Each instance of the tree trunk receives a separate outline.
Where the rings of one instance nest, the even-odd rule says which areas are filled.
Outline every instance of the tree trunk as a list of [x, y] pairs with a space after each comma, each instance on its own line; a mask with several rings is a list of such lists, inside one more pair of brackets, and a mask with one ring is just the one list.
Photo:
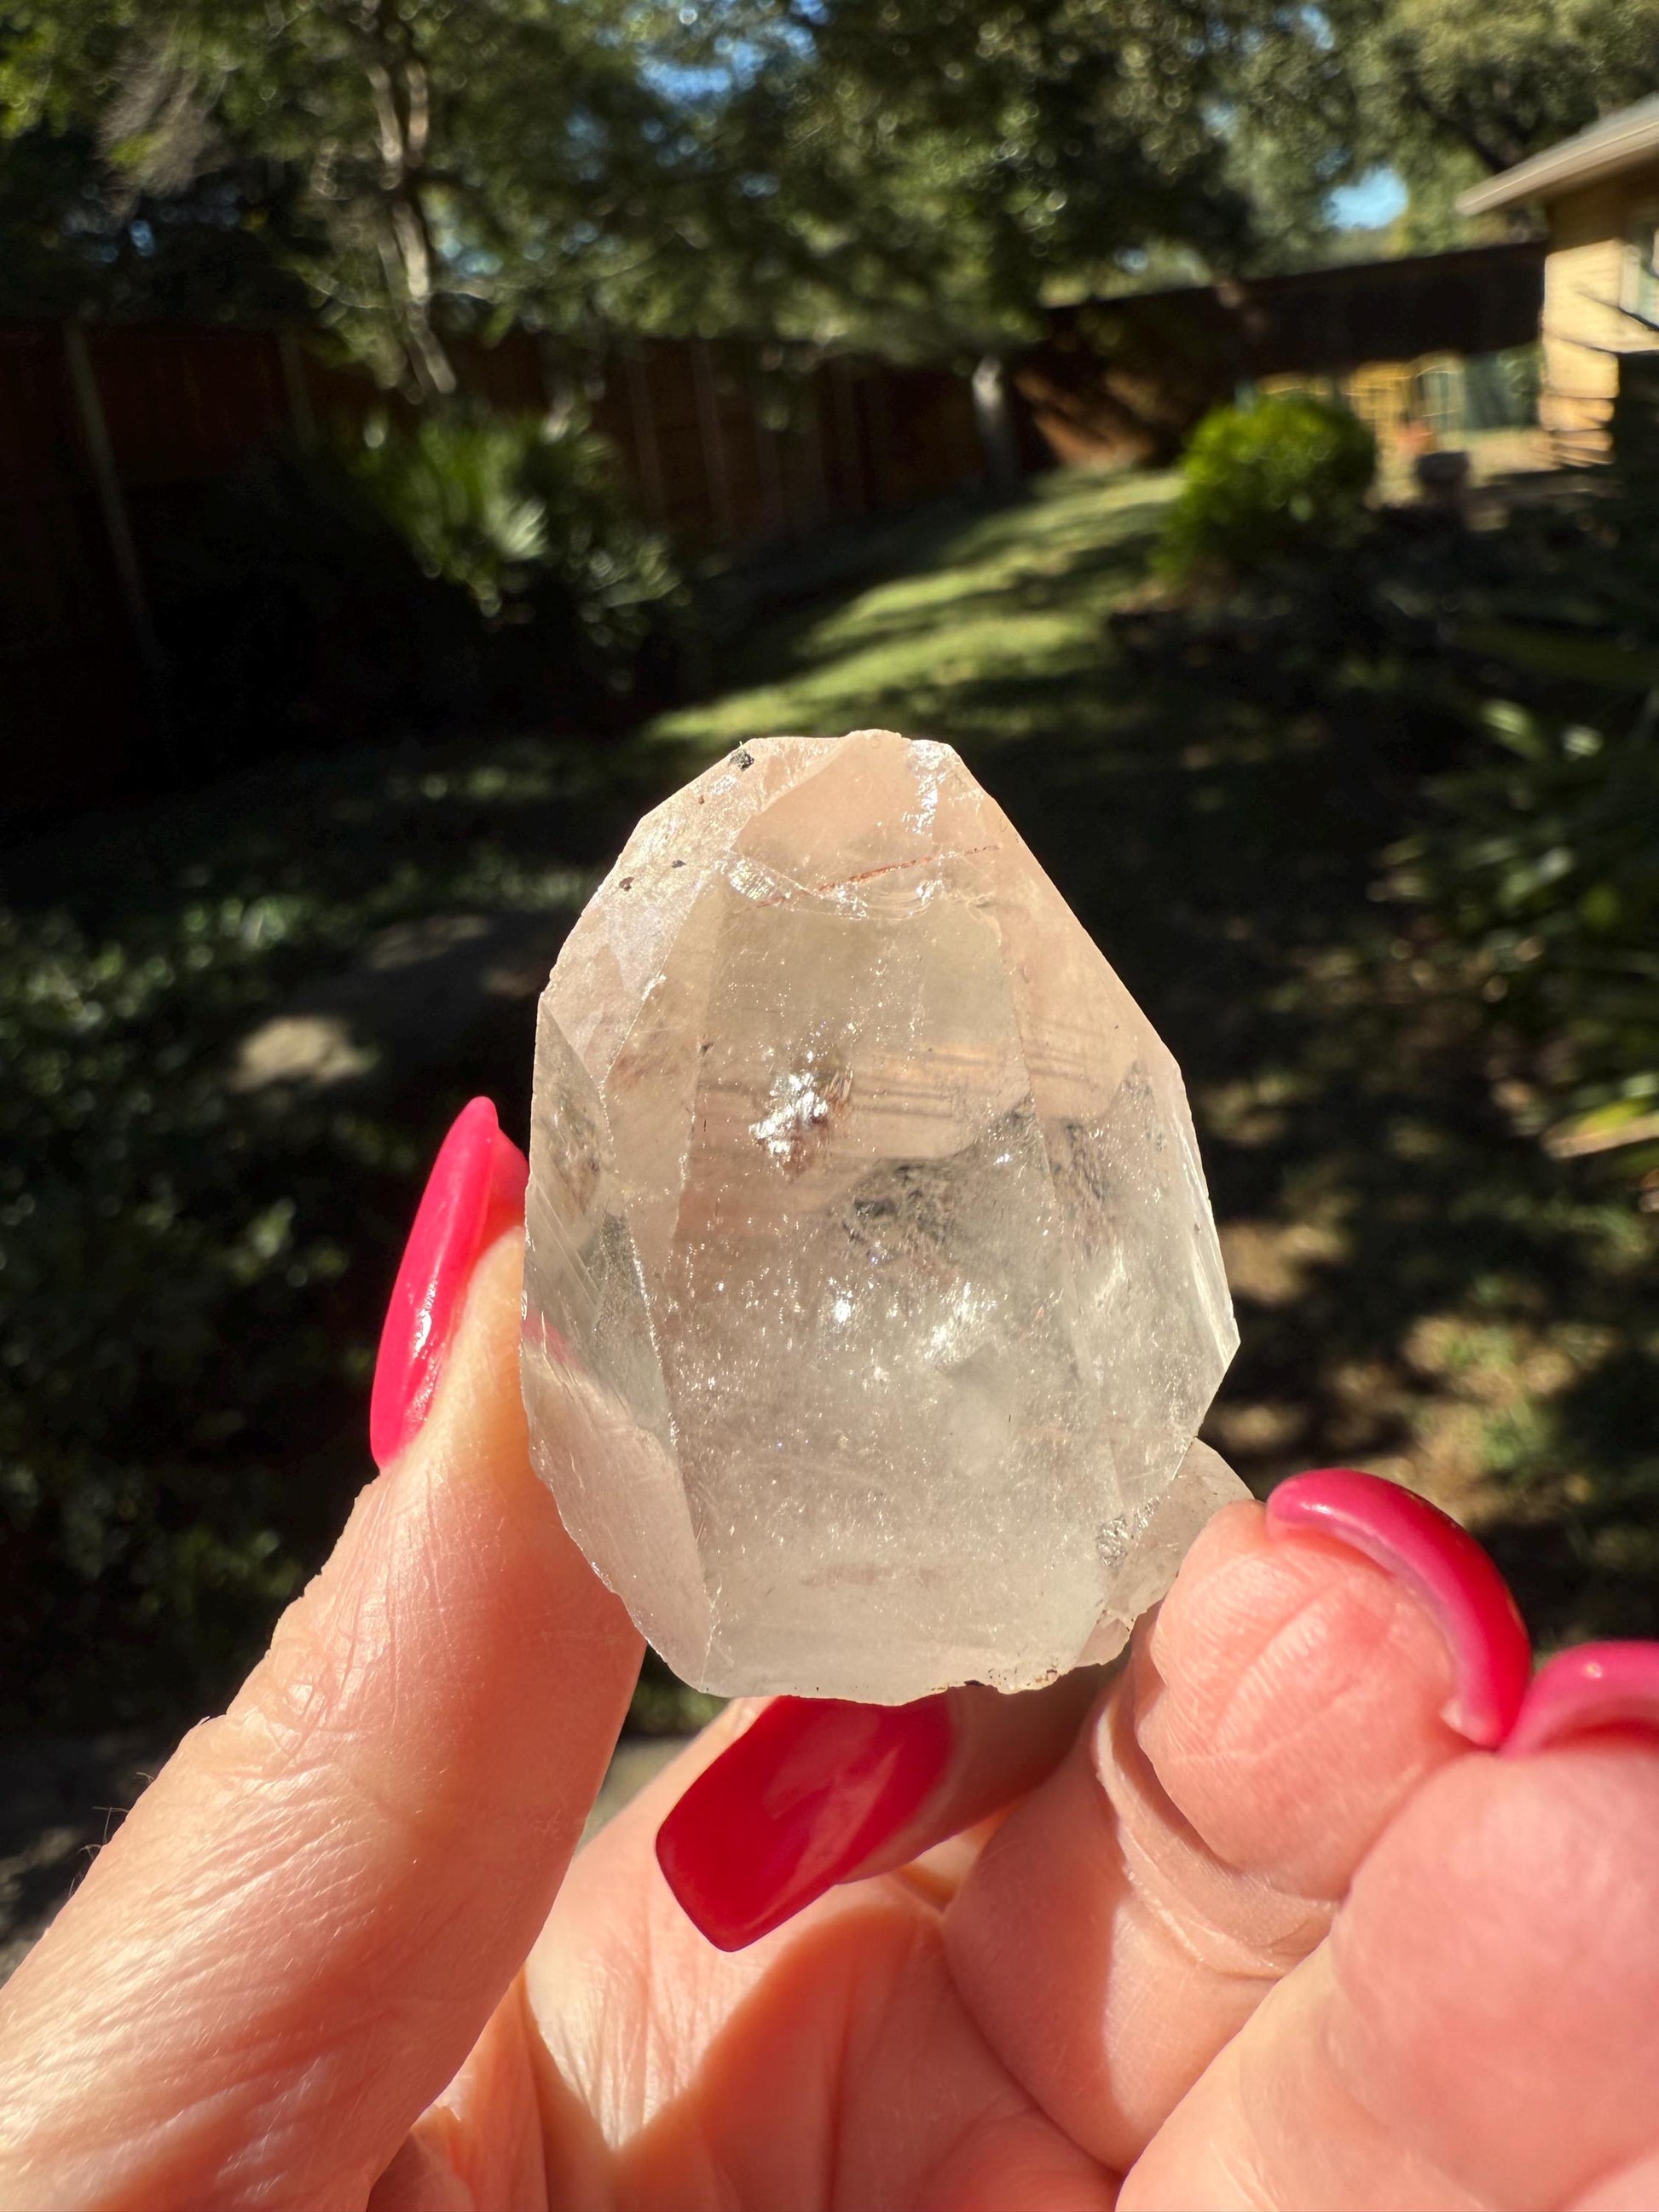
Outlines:
[[989, 354], [981, 359], [974, 370], [971, 386], [976, 425], [985, 458], [988, 480], [994, 492], [1006, 496], [1019, 489], [1024, 477], [1015, 431], [1008, 404], [1006, 374], [1001, 358]]
[[381, 264], [400, 325], [399, 341], [411, 382], [421, 400], [447, 398], [458, 388], [455, 373], [433, 321], [434, 253], [419, 183], [428, 150], [431, 115], [429, 73], [400, 18], [389, 21], [380, 0], [365, 0], [356, 16], [359, 46], [374, 107], [380, 168], [380, 204], [376, 216]]

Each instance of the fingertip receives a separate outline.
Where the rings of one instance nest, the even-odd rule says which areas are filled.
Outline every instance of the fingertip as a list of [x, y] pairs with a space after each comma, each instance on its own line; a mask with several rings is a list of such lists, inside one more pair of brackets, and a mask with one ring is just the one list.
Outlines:
[[1650, 1743], [1659, 1741], [1659, 1642], [1594, 1642], [1558, 1653], [1541, 1667], [1528, 1689], [1516, 1721], [1502, 1747], [1505, 1757], [1522, 1757], [1567, 1741], [1602, 1735], [1612, 1730], [1638, 1732]]
[[384, 1468], [406, 1449], [428, 1418], [474, 1267], [480, 1257], [507, 1228], [522, 1222], [529, 1168], [524, 1155], [501, 1130], [493, 1102], [478, 1096], [461, 1109], [442, 1142], [423, 1188], [388, 1302], [372, 1387], [369, 1421], [371, 1455]]
[[[1355, 1860], [1418, 1780], [1463, 1747], [1443, 1713], [1458, 1692], [1454, 1658], [1442, 1630], [1415, 1593], [1356, 1551], [1311, 1531], [1275, 1531], [1262, 1508], [1245, 1505], [1216, 1517], [1137, 1647], [1131, 1674], [1130, 1735], [1174, 1803], [1224, 1860], [1269, 1871], [1275, 1881], [1307, 1896], [1340, 1896]], [[1121, 1746], [1103, 1741], [1097, 1756], [1110, 1763]]]
[[1530, 1641], [1515, 1600], [1492, 1561], [1472, 1536], [1428, 1500], [1401, 1486], [1357, 1469], [1314, 1470], [1279, 1486], [1267, 1503], [1267, 1529], [1275, 1536], [1301, 1532], [1323, 1536], [1358, 1552], [1398, 1581], [1426, 1611], [1444, 1639], [1454, 1666], [1455, 1687], [1443, 1713], [1447, 1724], [1478, 1747], [1491, 1748], [1501, 1741], [1516, 1721], [1531, 1674]]
[[911, 1823], [945, 1773], [953, 1747], [948, 1698], [941, 1694], [899, 1707], [872, 1707], [844, 1701], [778, 1698], [694, 1780], [659, 1827], [654, 1845], [659, 1866], [680, 1906], [709, 1942], [726, 1952], [747, 1948], [866, 1864], [885, 1843]]

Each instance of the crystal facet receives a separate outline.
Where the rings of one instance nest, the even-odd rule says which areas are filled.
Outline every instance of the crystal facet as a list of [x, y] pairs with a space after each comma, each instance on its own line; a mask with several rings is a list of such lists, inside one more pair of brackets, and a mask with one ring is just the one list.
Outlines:
[[645, 817], [560, 953], [539, 1012], [529, 1211], [524, 1376], [534, 1453], [571, 1532], [653, 1644], [687, 1681], [722, 1693], [782, 1692], [896, 1703], [967, 1679], [1019, 1689], [1115, 1650], [1213, 1508], [1243, 1487], [1194, 1436], [1237, 1340], [1180, 1072], [1152, 1028], [1003, 815], [949, 747], [867, 730], [836, 740], [787, 737], [750, 743]]

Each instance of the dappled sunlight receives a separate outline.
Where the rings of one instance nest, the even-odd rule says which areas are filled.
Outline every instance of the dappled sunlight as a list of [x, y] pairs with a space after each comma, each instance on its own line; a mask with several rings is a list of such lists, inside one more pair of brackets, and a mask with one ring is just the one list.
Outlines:
[[1654, 1256], [1651, 1218], [1514, 1133], [1494, 1103], [1478, 1021], [1375, 895], [1382, 851], [1409, 824], [1420, 787], [1393, 750], [1386, 703], [1275, 709], [1253, 670], [1127, 663], [1109, 633], [1110, 609], [1141, 584], [1164, 481], [1058, 478], [1019, 507], [967, 522], [933, 546], [928, 571], [869, 584], [830, 611], [751, 639], [733, 691], [659, 726], [700, 746], [778, 729], [836, 729], [878, 720], [955, 741], [1010, 812], [1184, 1064], [1237, 1297], [1244, 1344], [1212, 1419], [1214, 1437], [1258, 1483], [1322, 1461], [1352, 1460], [1421, 1486], [1486, 1529], [1547, 1638], [1655, 1626], [1650, 1501], [1659, 1478], [1638, 1456], [1659, 1384], [1659, 1313], [1636, 1275]]
[[[271, 1607], [318, 1559], [367, 1468], [362, 1431], [368, 1374], [399, 1238], [442, 1128], [467, 1096], [489, 1091], [517, 1134], [526, 1132], [534, 1002], [564, 933], [652, 786], [627, 750], [500, 742], [276, 764], [191, 796], [82, 823], [8, 859], [9, 908], [0, 915], [0, 1048], [3, 1052], [9, 1394], [0, 1405], [0, 1451], [14, 1468], [15, 1591], [0, 1642], [0, 1706], [73, 1719], [83, 1698], [105, 1723], [229, 1682], [263, 1637]], [[78, 1651], [47, 1624], [80, 1621]]]
[[28, 1462], [73, 1514], [73, 1545], [45, 1530], [4, 1657], [14, 1694], [68, 1712], [81, 1689], [40, 1676], [40, 1622], [102, 1591], [84, 1652], [100, 1712], [115, 1685], [141, 1711], [173, 1680], [231, 1678], [280, 1597], [317, 1557], [363, 1472], [363, 1396], [381, 1304], [426, 1160], [465, 1097], [489, 1092], [513, 1134], [526, 1131], [534, 997], [562, 936], [637, 815], [720, 747], [756, 734], [884, 724], [955, 742], [1008, 812], [1183, 1064], [1231, 1270], [1243, 1345], [1213, 1414], [1212, 1437], [1259, 1486], [1308, 1464], [1353, 1461], [1419, 1485], [1485, 1528], [1546, 1638], [1656, 1627], [1652, 1406], [1659, 1394], [1655, 1219], [1588, 1160], [1558, 1160], [1513, 1129], [1495, 1102], [1480, 1023], [1378, 889], [1380, 854], [1410, 824], [1421, 775], [1397, 757], [1385, 702], [1284, 703], [1228, 661], [1150, 659], [1126, 650], [1113, 611], [1143, 588], [1163, 478], [1056, 477], [1005, 508], [941, 506], [837, 544], [846, 588], [744, 632], [720, 669], [726, 689], [623, 741], [458, 744], [292, 762], [70, 832], [12, 857], [0, 1039], [16, 1073], [6, 1135], [18, 1176], [9, 1264], [27, 1316], [10, 1355], [32, 1425]]
[[[665, 715], [651, 726], [654, 734], [708, 747], [783, 731], [836, 732], [884, 719], [915, 732], [961, 727], [974, 718], [969, 694], [1012, 688], [1011, 715], [991, 708], [986, 720], [1008, 735], [1044, 680], [1068, 684], [1099, 663], [1105, 613], [1126, 587], [1144, 577], [1148, 534], [1163, 508], [1164, 480], [1079, 474], [1042, 479], [1020, 506], [965, 522], [932, 550], [936, 567], [875, 583], [828, 612], [777, 627], [738, 656], [732, 684], [718, 700]], [[750, 672], [773, 678], [744, 686]]]

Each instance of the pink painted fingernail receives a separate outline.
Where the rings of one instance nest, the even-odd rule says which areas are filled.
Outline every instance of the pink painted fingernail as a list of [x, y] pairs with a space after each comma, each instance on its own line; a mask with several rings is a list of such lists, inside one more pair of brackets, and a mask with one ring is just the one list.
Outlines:
[[712, 1943], [729, 1952], [754, 1942], [854, 1872], [910, 1821], [942, 1778], [952, 1744], [947, 1697], [940, 1693], [898, 1708], [780, 1697], [696, 1780], [662, 1823], [655, 1843], [659, 1863], [682, 1909]]
[[1345, 1543], [1403, 1581], [1430, 1612], [1451, 1649], [1456, 1687], [1443, 1714], [1446, 1723], [1478, 1747], [1490, 1747], [1503, 1741], [1519, 1710], [1531, 1671], [1530, 1642], [1513, 1597], [1493, 1563], [1477, 1542], [1446, 1515], [1416, 1494], [1379, 1477], [1351, 1469], [1323, 1469], [1304, 1474], [1277, 1486], [1267, 1502], [1267, 1527], [1276, 1534], [1304, 1529]]
[[1597, 1730], [1631, 1727], [1659, 1732], [1659, 1642], [1601, 1642], [1563, 1651], [1545, 1662], [1528, 1689], [1518, 1716], [1503, 1746], [1504, 1755], [1524, 1755]]
[[375, 1463], [383, 1468], [407, 1445], [423, 1423], [430, 1407], [448, 1340], [477, 1257], [504, 1230], [523, 1218], [528, 1168], [524, 1155], [500, 1130], [495, 1109], [489, 1098], [478, 1097], [464, 1108], [443, 1141], [425, 1187], [402, 1259], [383, 1328], [371, 1395], [370, 1443]]

